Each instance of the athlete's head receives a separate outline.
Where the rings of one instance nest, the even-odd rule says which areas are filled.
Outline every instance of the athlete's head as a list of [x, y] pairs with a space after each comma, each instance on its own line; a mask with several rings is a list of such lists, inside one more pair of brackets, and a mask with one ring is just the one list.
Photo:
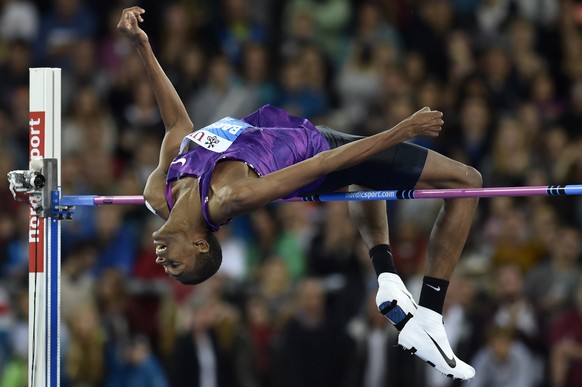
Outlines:
[[165, 272], [170, 276], [181, 282], [182, 284], [193, 285], [201, 283], [216, 273], [220, 266], [222, 261], [222, 252], [221, 247], [217, 239], [213, 233], [209, 231], [203, 234], [199, 234], [194, 236], [189, 236], [187, 232], [182, 231], [176, 232], [163, 232], [157, 231], [153, 233], [154, 243], [156, 247], [156, 263], [164, 267]]

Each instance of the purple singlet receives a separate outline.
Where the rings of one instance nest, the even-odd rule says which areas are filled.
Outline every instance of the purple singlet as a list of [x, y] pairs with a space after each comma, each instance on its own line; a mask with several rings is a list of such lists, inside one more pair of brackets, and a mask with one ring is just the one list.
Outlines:
[[[203, 215], [212, 231], [218, 230], [219, 226], [213, 224], [208, 213], [208, 192], [213, 171], [218, 161], [225, 159], [243, 161], [261, 177], [309, 158], [330, 148], [326, 140], [309, 120], [291, 116], [286, 111], [270, 105], [266, 105], [241, 120], [226, 118], [192, 133], [186, 138], [200, 145], [187, 152], [179, 154], [172, 162], [168, 170], [165, 197], [171, 211], [174, 205], [171, 189], [172, 182], [185, 176], [198, 178]], [[307, 194], [317, 188], [325, 177], [321, 178], [286, 196], [286, 198]], [[182, 148], [189, 142], [185, 138]]]

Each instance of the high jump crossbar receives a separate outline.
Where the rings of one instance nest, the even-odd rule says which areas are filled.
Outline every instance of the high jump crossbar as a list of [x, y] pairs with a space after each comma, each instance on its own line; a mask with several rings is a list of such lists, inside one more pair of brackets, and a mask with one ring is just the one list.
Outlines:
[[[144, 196], [61, 195], [60, 167], [61, 149], [61, 70], [57, 68], [30, 68], [29, 131], [29, 171], [13, 171], [8, 174], [14, 194], [17, 198], [17, 192], [27, 194], [30, 206], [29, 221], [29, 326], [28, 385], [34, 387], [58, 387], [60, 383], [60, 291], [61, 236], [60, 219], [70, 218], [75, 206], [122, 205], [144, 205]], [[345, 192], [306, 196], [279, 201], [301, 201], [312, 202], [456, 198], [518, 196], [557, 196], [582, 194], [582, 185], [554, 185], [548, 186], [502, 187], [455, 189], [403, 190]]]
[[[279, 200], [281, 202], [295, 202], [299, 201], [310, 202], [351, 201], [397, 200], [418, 199], [437, 199], [470, 198], [515, 197], [546, 196], [582, 195], [582, 185], [550, 185], [546, 186], [495, 187], [457, 189], [395, 190], [360, 191], [350, 192], [339, 192], [316, 195], [309, 195], [295, 198]], [[64, 206], [89, 206], [112, 205], [139, 205], [144, 204], [144, 196], [136, 195], [103, 196], [95, 195], [71, 195], [61, 197], [60, 204]]]

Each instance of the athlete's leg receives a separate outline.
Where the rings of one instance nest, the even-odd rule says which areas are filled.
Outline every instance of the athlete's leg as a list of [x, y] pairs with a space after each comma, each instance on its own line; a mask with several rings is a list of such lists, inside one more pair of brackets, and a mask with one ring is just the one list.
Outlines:
[[[460, 256], [466, 240], [478, 202], [478, 198], [462, 198], [460, 199], [449, 199], [445, 200], [430, 235], [429, 258], [426, 270], [426, 275], [437, 278], [449, 280]], [[480, 173], [475, 169], [437, 153], [429, 150], [425, 165], [418, 182], [416, 188], [420, 189], [443, 188], [478, 188], [482, 186], [482, 179]]]
[[[384, 244], [389, 245], [389, 238], [386, 201], [351, 201], [348, 202], [350, 217], [358, 229], [369, 250], [376, 245]], [[360, 191], [367, 189], [357, 185], [351, 185], [349, 191]]]
[[[385, 201], [364, 201], [362, 202], [349, 202], [350, 217], [358, 229], [369, 250], [370, 258], [378, 279], [378, 290], [376, 298], [378, 310], [388, 318], [399, 331], [418, 309], [416, 304], [400, 278], [397, 274], [389, 244], [388, 221]], [[323, 193], [344, 190], [349, 186], [350, 190], [384, 189], [394, 188], [411, 189], [418, 180], [426, 157], [426, 149], [409, 145], [399, 145], [388, 150], [361, 164], [328, 175], [322, 185], [318, 188], [318, 192]], [[362, 137], [345, 134], [319, 125], [318, 129], [327, 140], [331, 149], [356, 140]]]
[[[379, 311], [388, 318], [397, 329], [401, 330], [413, 315], [417, 308], [412, 296], [397, 273], [390, 247], [386, 201], [351, 201], [349, 205], [349, 210], [352, 220], [358, 229], [369, 250], [369, 255], [378, 279], [378, 291], [376, 297], [376, 303]], [[367, 189], [363, 186], [351, 185], [350, 190], [361, 191]]]
[[[423, 286], [418, 308], [412, 307], [404, 312], [414, 314], [413, 319], [403, 317], [402, 312], [397, 316], [386, 315], [393, 322], [399, 318], [403, 318], [397, 328], [402, 329], [399, 337], [399, 344], [410, 350], [445, 374], [462, 379], [468, 379], [474, 377], [474, 369], [455, 356], [448, 341], [442, 320], [442, 303], [445, 297], [447, 284], [462, 251], [477, 204], [477, 199], [454, 199], [445, 201], [430, 236], [429, 261], [424, 282], [430, 286]], [[474, 169], [429, 150], [409, 143], [401, 143], [361, 164], [330, 174], [319, 188], [319, 192], [330, 192], [349, 184], [355, 184], [375, 190], [400, 189], [481, 187], [481, 175]], [[352, 205], [354, 216], [360, 230], [364, 230], [364, 239], [372, 243], [383, 240], [382, 233], [388, 233], [388, 224], [383, 224], [378, 217], [379, 204]], [[396, 303], [406, 307], [405, 286], [395, 283], [401, 280], [394, 274], [391, 281], [384, 283], [379, 279], [379, 288], [377, 302], [380, 310], [384, 303]], [[321, 130], [332, 146], [344, 141], [352, 141], [351, 137], [329, 130]], [[393, 312], [400, 312], [399, 308], [393, 308]]]
[[[449, 281], [464, 246], [478, 201], [474, 198], [445, 200], [432, 230], [429, 243], [429, 257], [418, 306], [413, 318], [404, 327], [399, 336], [399, 344], [430, 364], [441, 372], [452, 377], [462, 379], [471, 379], [475, 373], [473, 368], [456, 357], [449, 343], [443, 324], [442, 309]], [[468, 188], [481, 187], [482, 183], [481, 175], [475, 169], [429, 150], [424, 168], [415, 188]]]
[[[416, 311], [417, 306], [398, 274], [393, 259], [389, 244], [388, 221], [385, 201], [349, 202], [350, 216], [368, 247], [371, 260], [378, 278], [378, 289], [376, 300], [379, 311], [383, 314], [400, 330]], [[317, 191], [321, 193], [337, 191], [349, 186], [351, 190], [381, 189], [412, 189], [418, 181], [425, 163], [427, 152], [425, 148], [406, 143], [402, 143], [385, 151], [366, 161], [355, 166], [329, 174]], [[318, 127], [332, 148], [357, 140], [359, 136], [348, 135], [322, 126]]]

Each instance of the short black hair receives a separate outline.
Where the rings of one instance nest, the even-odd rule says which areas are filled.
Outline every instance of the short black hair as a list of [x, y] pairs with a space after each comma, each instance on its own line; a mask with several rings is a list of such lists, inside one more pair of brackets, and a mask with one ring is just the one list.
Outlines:
[[190, 277], [182, 279], [177, 278], [183, 285], [196, 285], [202, 283], [216, 273], [220, 267], [222, 262], [222, 249], [220, 244], [214, 233], [209, 231], [206, 236], [206, 240], [209, 245], [209, 251], [198, 256], [193, 277]]

